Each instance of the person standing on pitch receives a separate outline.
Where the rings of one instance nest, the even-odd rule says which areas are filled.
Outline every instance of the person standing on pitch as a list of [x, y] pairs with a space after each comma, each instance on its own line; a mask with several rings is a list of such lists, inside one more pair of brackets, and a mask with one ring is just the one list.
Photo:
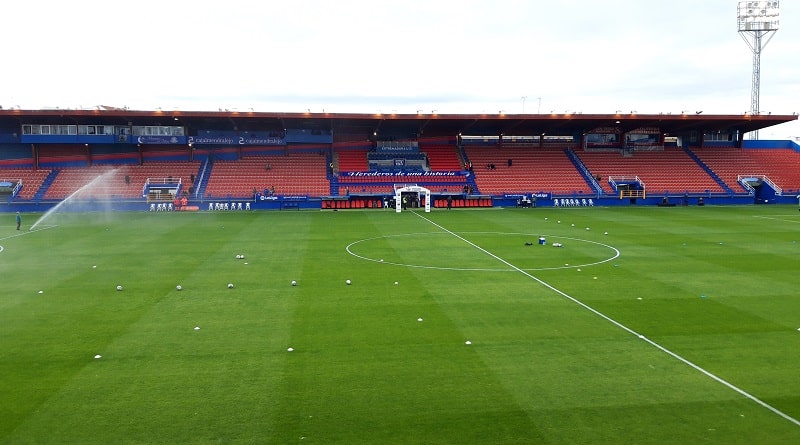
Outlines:
[[20, 230], [21, 222], [21, 217], [20, 212], [16, 212], [16, 230]]

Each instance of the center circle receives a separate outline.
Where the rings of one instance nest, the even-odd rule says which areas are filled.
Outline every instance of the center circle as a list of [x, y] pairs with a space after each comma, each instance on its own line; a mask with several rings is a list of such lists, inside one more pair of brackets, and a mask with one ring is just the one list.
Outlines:
[[620, 256], [619, 250], [609, 245], [596, 241], [572, 237], [523, 233], [493, 232], [462, 232], [458, 233], [436, 232], [422, 232], [379, 236], [355, 241], [345, 247], [349, 254], [366, 261], [389, 265], [439, 270], [500, 272], [554, 270], [587, 267], [612, 261]]

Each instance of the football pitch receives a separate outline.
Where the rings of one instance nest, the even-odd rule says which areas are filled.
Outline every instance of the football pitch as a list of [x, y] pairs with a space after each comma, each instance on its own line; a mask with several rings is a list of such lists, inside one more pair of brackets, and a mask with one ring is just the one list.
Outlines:
[[396, 213], [392, 210], [56, 214], [27, 231], [39, 215], [24, 215], [23, 230], [17, 231], [12, 213], [0, 220], [0, 443], [118, 443], [567, 444], [800, 444], [800, 214], [795, 206], [770, 206], [486, 209]]

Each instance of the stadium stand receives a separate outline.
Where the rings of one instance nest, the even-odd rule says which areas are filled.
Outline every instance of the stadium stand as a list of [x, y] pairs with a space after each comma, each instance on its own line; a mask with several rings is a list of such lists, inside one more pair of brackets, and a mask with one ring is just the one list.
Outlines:
[[629, 156], [617, 153], [585, 151], [578, 151], [576, 154], [593, 175], [600, 178], [599, 182], [603, 188], [604, 192], [613, 194], [614, 190], [608, 183], [608, 177], [638, 177], [645, 185], [647, 193], [667, 193], [682, 194], [686, 192], [693, 193], [724, 193], [725, 191], [704, 169], [681, 149], [674, 147], [667, 147], [662, 151], [638, 151]]
[[120, 166], [104, 165], [77, 168], [69, 167], [58, 170], [55, 179], [44, 194], [44, 199], [48, 200], [65, 198], [102, 175], [113, 171], [92, 190], [87, 191], [87, 197], [106, 198], [141, 199], [145, 183], [149, 178], [172, 178], [174, 182], [180, 181], [184, 190], [188, 190], [191, 185], [193, 176], [197, 174], [199, 163], [195, 162], [152, 161], [143, 165], [124, 165]]
[[[91, 197], [120, 199], [125, 209], [137, 209], [145, 200], [162, 202], [179, 191], [194, 192], [188, 198], [195, 201], [256, 200], [256, 208], [316, 207], [320, 201], [381, 202], [397, 185], [414, 184], [425, 186], [441, 198], [487, 199], [502, 207], [538, 199], [540, 205], [563, 204], [564, 199], [594, 198], [615, 205], [665, 204], [665, 198], [687, 193], [713, 199], [710, 203], [794, 203], [800, 186], [800, 146], [794, 141], [758, 141], [745, 144], [741, 136], [758, 129], [797, 120], [797, 116], [761, 116], [756, 121], [748, 116], [627, 116], [624, 125], [617, 116], [593, 115], [517, 117], [480, 115], [363, 115], [258, 113], [244, 116], [237, 112], [190, 113], [132, 112], [125, 110], [0, 110], [0, 171], [10, 176], [0, 178], [0, 193], [12, 208], [30, 211], [41, 202], [51, 206], [105, 172], [115, 171], [109, 181], [91, 191]], [[682, 141], [701, 146], [691, 150], [676, 145]], [[742, 177], [752, 177], [744, 187], [737, 182]], [[627, 203], [618, 202], [622, 196], [633, 198]]]
[[[543, 192], [557, 194], [593, 194], [592, 188], [580, 174], [562, 148], [555, 148], [497, 147], [493, 148], [477, 147], [469, 147], [465, 149], [468, 158], [473, 164], [476, 183], [481, 194], [501, 194]], [[488, 167], [494, 165], [494, 169]]]
[[421, 150], [428, 156], [429, 166], [431, 171], [459, 171], [463, 169], [463, 162], [459, 157], [458, 153], [453, 145], [422, 145]]
[[365, 193], [374, 194], [394, 194], [394, 184], [413, 183], [427, 188], [435, 193], [462, 193], [465, 184], [467, 184], [466, 177], [461, 175], [451, 176], [398, 176], [391, 175], [387, 176], [339, 176], [339, 196], [345, 196], [349, 194], [361, 194]]
[[692, 147], [691, 151], [736, 193], [747, 193], [747, 189], [743, 185], [738, 182], [738, 175], [762, 175], [766, 174], [759, 163], [749, 155], [750, 150], [744, 150], [740, 148], [728, 147], [721, 147], [705, 148]]
[[347, 172], [362, 172], [369, 171], [368, 160], [367, 156], [368, 152], [366, 149], [350, 149], [346, 150], [338, 150], [336, 153], [336, 160], [335, 162], [338, 167], [338, 171]]
[[746, 190], [738, 181], [739, 176], [765, 176], [780, 188], [784, 194], [795, 194], [800, 192], [800, 152], [788, 148], [752, 149], [744, 149], [731, 147], [717, 148], [709, 148], [705, 147], [691, 149], [699, 158], [732, 188], [737, 192], [745, 192]]
[[760, 165], [767, 176], [775, 183], [782, 188], [783, 194], [795, 194], [800, 193], [800, 152], [790, 149], [746, 149], [745, 151]]
[[206, 198], [253, 198], [255, 191], [274, 190], [275, 195], [325, 196], [330, 194], [330, 184], [326, 175], [326, 158], [317, 154], [296, 153], [283, 156], [262, 156], [244, 157], [238, 160], [219, 160], [214, 162], [205, 192]]
[[0, 182], [12, 182], [14, 185], [21, 181], [22, 185], [16, 199], [28, 200], [32, 199], [47, 177], [52, 171], [48, 169], [42, 169], [38, 170], [14, 168], [12, 169], [0, 169]]

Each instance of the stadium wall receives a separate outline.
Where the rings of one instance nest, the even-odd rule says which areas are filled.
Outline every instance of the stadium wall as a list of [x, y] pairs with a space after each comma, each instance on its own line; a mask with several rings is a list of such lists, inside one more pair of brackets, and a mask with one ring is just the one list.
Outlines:
[[[208, 200], [190, 200], [188, 205], [197, 206], [201, 212], [209, 210], [209, 204], [213, 210], [215, 203], [228, 204], [229, 208], [242, 202], [243, 209], [249, 201], [251, 210], [271, 210], [290, 211], [294, 210], [357, 209], [369, 208], [370, 206], [341, 204], [334, 207], [322, 205], [330, 199], [304, 196], [278, 196], [260, 200], [238, 200], [225, 198]], [[686, 200], [681, 196], [667, 196], [666, 207], [698, 206], [702, 197], [703, 205], [749, 205], [798, 204], [797, 196], [778, 196], [766, 194], [758, 198], [751, 196], [709, 196], [693, 195]], [[653, 196], [646, 198], [611, 198], [607, 197], [593, 198], [594, 207], [605, 207], [664, 206], [664, 196]], [[142, 200], [128, 201], [113, 200], [109, 201], [96, 201], [82, 208], [86, 211], [149, 211], [150, 204]], [[56, 206], [59, 201], [41, 201], [39, 202], [0, 202], [0, 213], [15, 212], [29, 213], [33, 212], [42, 213]], [[499, 196], [485, 197], [472, 197], [488, 204], [479, 207], [517, 207], [519, 197]], [[536, 208], [556, 208], [564, 206], [555, 206], [553, 197], [548, 198], [537, 198]], [[443, 196], [432, 195], [433, 202], [443, 202]], [[363, 201], [364, 197], [353, 196], [352, 201]], [[374, 200], [381, 200], [383, 195], [375, 195]], [[391, 199], [394, 195], [385, 195]], [[434, 208], [442, 208], [434, 204]], [[239, 210], [226, 210], [232, 212]]]
[[770, 149], [768, 148], [777, 149], [792, 149], [796, 151], [800, 151], [800, 145], [793, 141], [789, 140], [744, 140], [743, 143], [743, 148], [748, 149]]

